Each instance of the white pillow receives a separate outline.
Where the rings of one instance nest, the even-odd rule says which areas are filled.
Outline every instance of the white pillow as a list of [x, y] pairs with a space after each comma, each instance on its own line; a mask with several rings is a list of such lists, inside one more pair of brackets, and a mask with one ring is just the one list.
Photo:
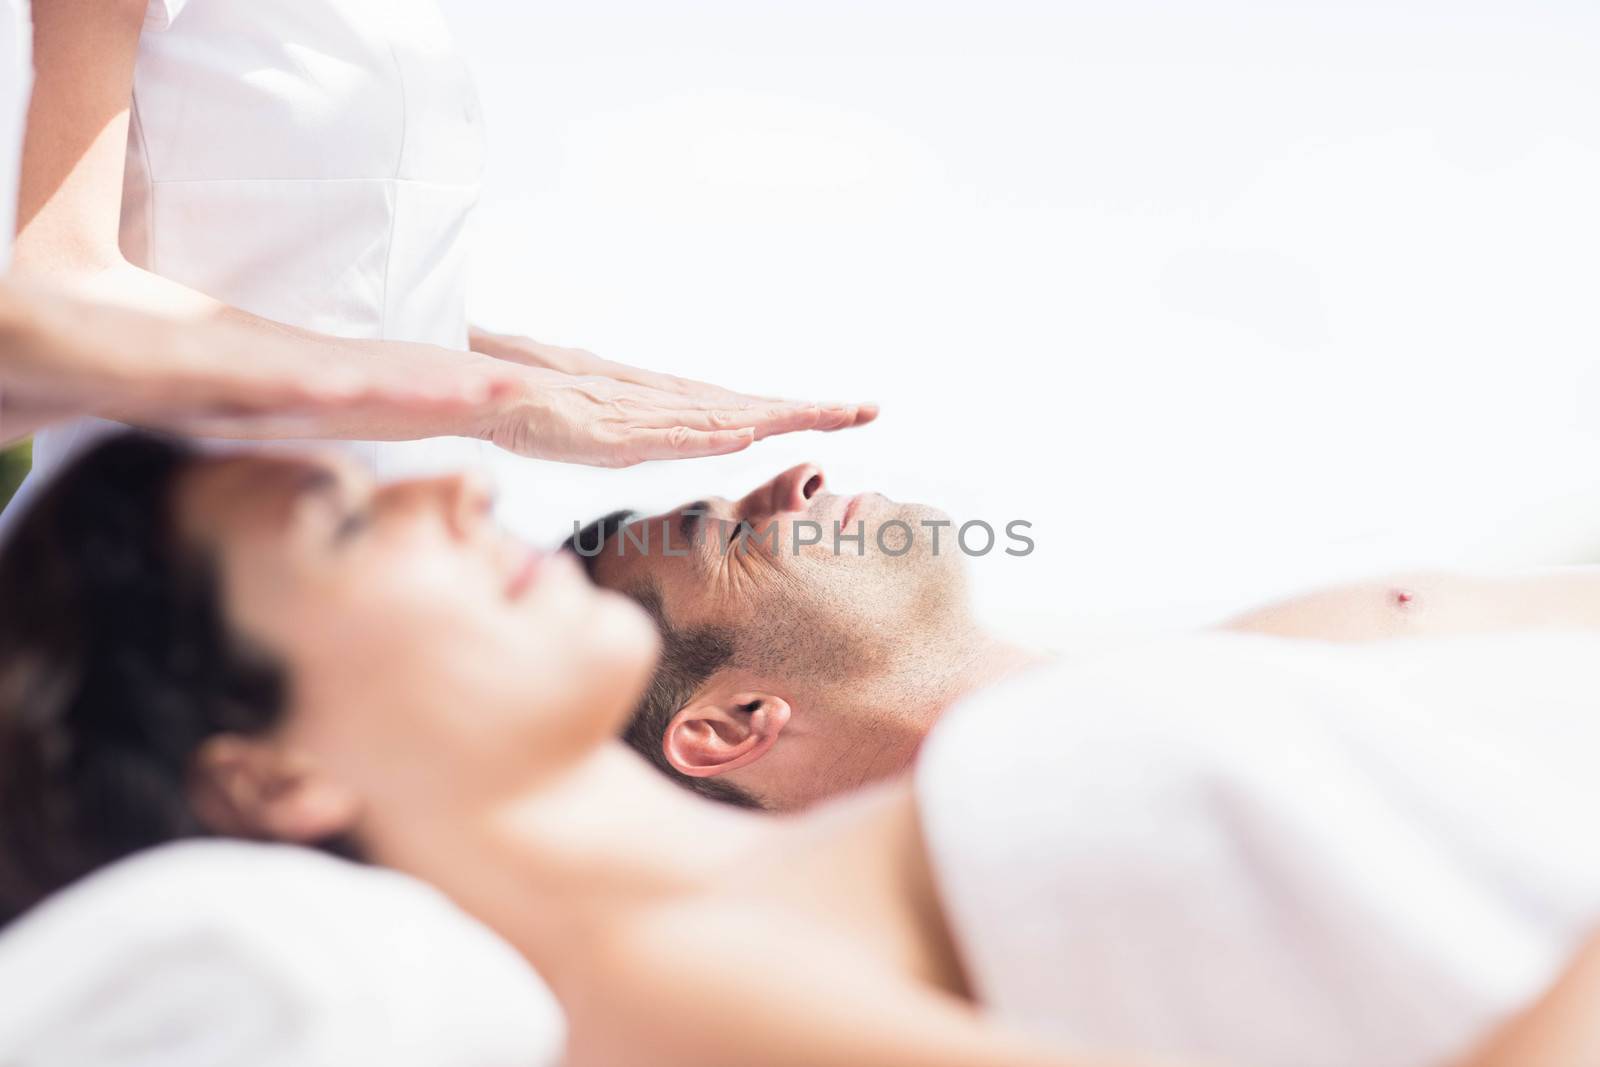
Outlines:
[[513, 949], [430, 887], [394, 872], [352, 864], [301, 848], [223, 841], [172, 844], [117, 863], [49, 899], [0, 934], [0, 1062], [10, 1067], [242, 1067], [383, 1064], [387, 1067], [540, 1067], [558, 1062], [565, 1037], [562, 1016], [547, 988]]

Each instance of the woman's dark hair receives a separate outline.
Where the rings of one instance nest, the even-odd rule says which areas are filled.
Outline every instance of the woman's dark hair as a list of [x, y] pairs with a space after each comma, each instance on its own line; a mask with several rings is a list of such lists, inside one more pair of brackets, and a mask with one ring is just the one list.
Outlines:
[[169, 439], [130, 433], [100, 443], [66, 468], [18, 521], [0, 552], [0, 925], [6, 924], [48, 894], [125, 855], [163, 842], [208, 834], [189, 803], [193, 758], [206, 738], [221, 732], [258, 734], [278, 723], [288, 700], [287, 670], [229, 628], [214, 561], [180, 534], [175, 518], [175, 487], [181, 474], [199, 460], [194, 448]]

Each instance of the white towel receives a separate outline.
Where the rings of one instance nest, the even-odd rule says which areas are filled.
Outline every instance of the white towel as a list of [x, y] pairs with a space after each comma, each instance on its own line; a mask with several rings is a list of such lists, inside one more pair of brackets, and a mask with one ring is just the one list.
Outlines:
[[1600, 916], [1600, 636], [1551, 634], [1340, 646], [1218, 634], [1144, 645], [1022, 675], [955, 708], [928, 741], [917, 774], [927, 836], [956, 937], [979, 995], [998, 1017], [1093, 1048], [1194, 1056], [1254, 1067], [1419, 1067], [1460, 1051], [1545, 987]]
[[302, 849], [209, 840], [167, 846], [122, 861], [59, 893], [0, 933], [0, 1063], [10, 1067], [338, 1067], [548, 1067], [560, 1061], [564, 1023], [548, 990], [513, 950], [429, 887], [393, 872], [354, 865]]

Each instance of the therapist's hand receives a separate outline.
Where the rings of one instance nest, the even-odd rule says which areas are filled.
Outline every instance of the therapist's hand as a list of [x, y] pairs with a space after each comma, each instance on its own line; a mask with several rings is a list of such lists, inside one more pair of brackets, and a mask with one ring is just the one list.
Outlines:
[[571, 374], [533, 367], [522, 369], [520, 387], [479, 434], [502, 448], [526, 456], [605, 467], [624, 467], [651, 460], [683, 459], [734, 453], [767, 436], [804, 430], [830, 427], [856, 414], [808, 403], [735, 396], [710, 398], [655, 389], [608, 377]]
[[547, 345], [526, 338], [472, 331], [472, 350], [533, 369], [534, 375], [523, 419], [511, 411], [489, 436], [502, 446], [526, 455], [611, 467], [626, 466], [647, 460], [685, 458], [737, 451], [771, 435], [805, 430], [833, 431], [870, 423], [879, 413], [874, 404], [818, 404], [740, 393], [720, 386], [647, 370], [604, 359], [584, 350]]

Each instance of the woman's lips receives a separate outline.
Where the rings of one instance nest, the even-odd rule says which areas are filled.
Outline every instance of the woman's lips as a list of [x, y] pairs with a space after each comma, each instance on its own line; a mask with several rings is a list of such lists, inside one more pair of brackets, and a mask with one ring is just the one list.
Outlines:
[[506, 592], [508, 599], [520, 599], [537, 581], [548, 559], [547, 554], [535, 548], [529, 547], [522, 550], [522, 554], [513, 567], [507, 583]]

